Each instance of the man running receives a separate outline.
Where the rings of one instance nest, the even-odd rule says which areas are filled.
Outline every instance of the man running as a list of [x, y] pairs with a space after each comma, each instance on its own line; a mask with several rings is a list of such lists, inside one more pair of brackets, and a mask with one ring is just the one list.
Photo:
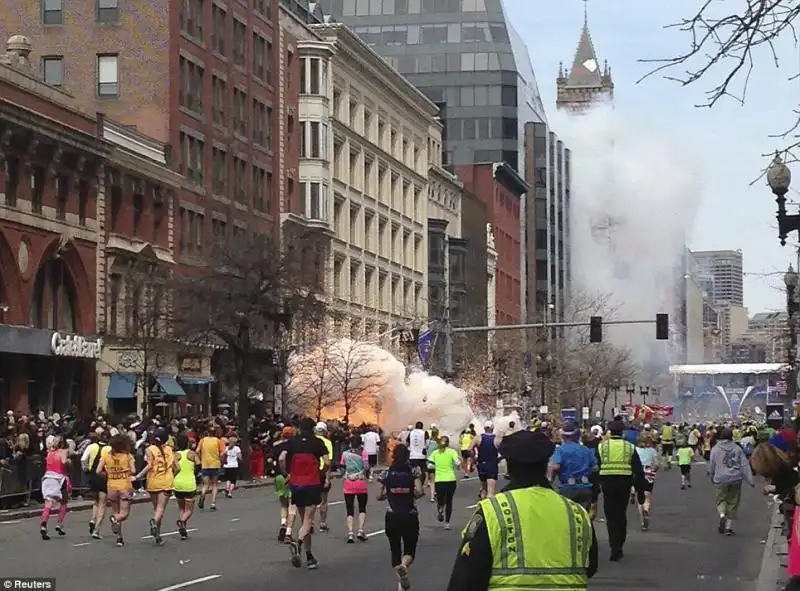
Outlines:
[[[320, 525], [320, 532], [329, 532], [329, 527], [327, 523], [328, 509], [328, 496], [331, 486], [330, 471], [329, 473], [330, 464], [327, 465], [320, 461], [319, 468], [320, 476], [320, 480], [322, 487], [321, 501], [319, 505]], [[328, 437], [328, 428], [326, 422], [320, 421], [315, 425], [315, 435], [324, 445], [329, 458], [333, 458], [333, 446], [331, 441]]]
[[219, 478], [222, 467], [222, 458], [225, 453], [226, 445], [221, 438], [221, 428], [215, 424], [209, 431], [209, 433], [200, 440], [197, 447], [201, 462], [202, 489], [198, 502], [199, 509], [204, 509], [205, 497], [210, 489], [211, 495], [211, 510], [216, 512], [216, 502], [219, 490]]
[[427, 451], [426, 446], [428, 436], [423, 427], [423, 422], [419, 421], [415, 423], [415, 428], [408, 434], [408, 445], [410, 456], [410, 461], [412, 468], [417, 468], [420, 470], [423, 487], [425, 482], [426, 466], [426, 455]]
[[481, 489], [479, 493], [479, 499], [492, 498], [495, 496], [496, 486], [499, 469], [499, 458], [497, 448], [497, 443], [494, 432], [494, 426], [492, 421], [486, 421], [484, 425], [484, 433], [479, 437], [474, 438], [471, 451], [474, 455], [477, 451], [477, 466], [479, 479], [481, 483]]
[[327, 469], [330, 462], [330, 456], [323, 441], [314, 434], [314, 421], [308, 417], [300, 421], [298, 434], [288, 442], [287, 447], [280, 453], [279, 462], [282, 473], [288, 475], [290, 488], [292, 496], [291, 503], [296, 506], [301, 519], [301, 523], [297, 540], [288, 544], [291, 552], [291, 564], [297, 568], [302, 567], [302, 552], [305, 551], [307, 568], [312, 570], [318, 568], [318, 562], [312, 553], [312, 531], [316, 507], [322, 503], [323, 487], [320, 480], [320, 465]]

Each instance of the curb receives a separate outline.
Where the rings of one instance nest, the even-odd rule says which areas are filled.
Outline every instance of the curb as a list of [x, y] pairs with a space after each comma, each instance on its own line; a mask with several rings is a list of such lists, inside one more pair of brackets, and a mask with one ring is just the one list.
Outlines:
[[[38, 516], [41, 512], [41, 505], [35, 508], [31, 507], [18, 510], [12, 510], [5, 512], [0, 512], [0, 523], [20, 520]], [[74, 512], [90, 510], [93, 505], [90, 501], [79, 500], [74, 502], [69, 505], [69, 511]], [[242, 489], [261, 488], [273, 486], [274, 480], [261, 481], [242, 483], [238, 487]], [[150, 503], [150, 497], [136, 497], [130, 503], [134, 504]]]
[[783, 585], [787, 576], [786, 570], [781, 566], [781, 562], [777, 552], [780, 546], [786, 545], [782, 535], [781, 536], [782, 522], [782, 517], [780, 513], [779, 506], [775, 504], [770, 522], [760, 569], [756, 585], [756, 591], [775, 591]]

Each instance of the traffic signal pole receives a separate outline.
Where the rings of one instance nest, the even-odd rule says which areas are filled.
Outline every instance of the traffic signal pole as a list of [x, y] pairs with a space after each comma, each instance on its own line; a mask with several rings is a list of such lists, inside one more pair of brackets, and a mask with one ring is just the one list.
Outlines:
[[[454, 372], [454, 361], [453, 357], [454, 339], [454, 334], [480, 332], [487, 333], [508, 330], [521, 330], [547, 328], [570, 328], [590, 326], [590, 322], [552, 322], [506, 325], [482, 326], [453, 327], [449, 320], [444, 325], [445, 349], [445, 371], [448, 376], [452, 376]], [[656, 324], [657, 320], [603, 320], [602, 325], [624, 325], [647, 324]]]

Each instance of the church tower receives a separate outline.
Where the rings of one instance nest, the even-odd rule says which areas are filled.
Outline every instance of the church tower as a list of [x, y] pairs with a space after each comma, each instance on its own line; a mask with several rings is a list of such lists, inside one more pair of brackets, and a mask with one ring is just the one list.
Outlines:
[[568, 74], [564, 71], [563, 62], [559, 67], [559, 73], [557, 79], [557, 108], [578, 112], [585, 111], [594, 104], [600, 102], [612, 102], [614, 86], [611, 74], [611, 70], [606, 61], [601, 72], [599, 63], [590, 34], [588, 24], [588, 13], [587, 0], [584, 0], [585, 6], [583, 27], [572, 66]]

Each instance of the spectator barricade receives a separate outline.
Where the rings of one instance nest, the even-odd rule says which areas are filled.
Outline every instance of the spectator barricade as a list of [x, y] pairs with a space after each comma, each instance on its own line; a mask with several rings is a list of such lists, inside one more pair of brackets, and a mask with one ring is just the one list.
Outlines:
[[[29, 505], [31, 500], [41, 502], [41, 480], [43, 475], [44, 465], [39, 454], [15, 459], [8, 466], [0, 466], [0, 509], [11, 509]], [[88, 496], [88, 476], [81, 470], [80, 462], [75, 459], [71, 462], [68, 473], [72, 484], [72, 498]]]

